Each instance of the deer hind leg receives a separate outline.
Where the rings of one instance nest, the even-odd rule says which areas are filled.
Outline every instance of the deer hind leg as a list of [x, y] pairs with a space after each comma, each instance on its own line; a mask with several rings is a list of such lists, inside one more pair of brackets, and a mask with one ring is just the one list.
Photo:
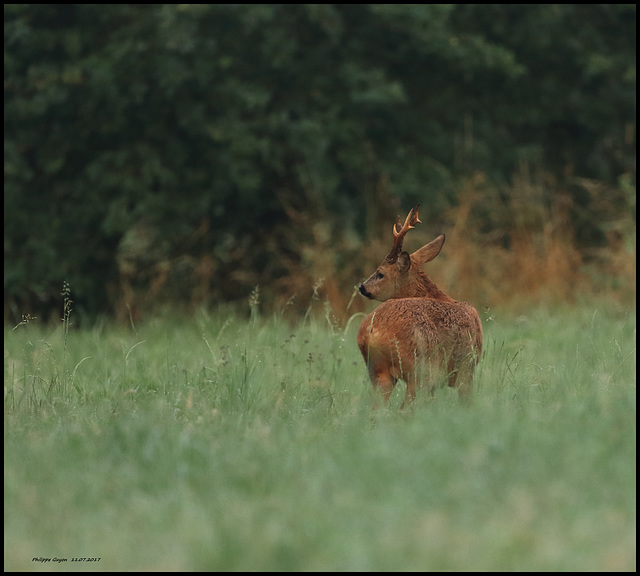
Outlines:
[[447, 364], [447, 368], [448, 386], [454, 388], [458, 386], [458, 378], [459, 374], [457, 365], [453, 356], [448, 359]]
[[475, 366], [475, 358], [468, 356], [456, 362], [450, 359], [448, 363], [449, 377], [448, 385], [451, 387], [457, 387], [458, 391], [459, 399], [467, 402], [471, 400], [473, 392], [473, 377]]
[[[397, 381], [388, 370], [383, 367], [369, 366], [369, 373], [371, 381], [375, 390], [381, 392], [384, 402], [387, 403], [394, 388]], [[377, 401], [373, 407], [374, 409], [378, 408]]]
[[431, 358], [416, 358], [413, 368], [403, 376], [406, 383], [406, 389], [405, 400], [401, 407], [410, 406], [416, 399], [416, 391], [419, 390], [421, 394], [425, 394], [430, 398], [435, 397], [435, 391], [438, 386], [442, 378], [442, 367], [437, 359]]
[[416, 375], [414, 371], [413, 373], [405, 376], [406, 387], [405, 398], [401, 406], [401, 409], [405, 409], [407, 407], [411, 407], [415, 401], [416, 397]]

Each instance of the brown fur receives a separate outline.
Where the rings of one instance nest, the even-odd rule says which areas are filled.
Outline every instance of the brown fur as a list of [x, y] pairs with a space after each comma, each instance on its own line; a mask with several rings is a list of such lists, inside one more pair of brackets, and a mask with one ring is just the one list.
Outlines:
[[473, 373], [482, 351], [482, 326], [477, 310], [467, 303], [454, 300], [439, 289], [421, 269], [422, 265], [436, 257], [444, 244], [445, 236], [441, 235], [412, 254], [400, 251], [403, 236], [418, 220], [416, 211], [411, 211], [400, 234], [394, 226], [394, 248], [373, 275], [360, 286], [360, 291], [365, 297], [383, 302], [376, 310], [367, 316], [361, 325], [357, 337], [358, 345], [365, 361], [374, 387], [381, 391], [386, 402], [399, 378], [406, 382], [405, 404], [415, 398], [416, 388], [424, 384], [432, 395], [435, 387], [446, 378], [450, 387], [457, 387], [461, 398], [471, 398]]

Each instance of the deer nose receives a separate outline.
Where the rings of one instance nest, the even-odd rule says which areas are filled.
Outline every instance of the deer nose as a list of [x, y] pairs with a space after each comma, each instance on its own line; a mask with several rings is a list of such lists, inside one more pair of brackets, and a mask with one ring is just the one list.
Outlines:
[[359, 286], [359, 290], [362, 295], [366, 297], [371, 299], [372, 297], [371, 293], [368, 292], [363, 283]]

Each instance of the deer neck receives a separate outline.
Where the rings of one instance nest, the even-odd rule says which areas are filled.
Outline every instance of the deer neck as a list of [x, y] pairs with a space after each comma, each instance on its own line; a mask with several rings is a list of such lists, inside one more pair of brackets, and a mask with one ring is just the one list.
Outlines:
[[425, 273], [418, 269], [412, 275], [403, 292], [403, 297], [431, 298], [444, 301], [455, 301], [447, 295], [441, 290], [437, 286]]

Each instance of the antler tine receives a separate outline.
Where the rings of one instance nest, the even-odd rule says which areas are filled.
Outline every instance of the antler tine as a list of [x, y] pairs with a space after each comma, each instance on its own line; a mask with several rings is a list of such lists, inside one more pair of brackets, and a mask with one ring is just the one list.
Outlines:
[[394, 243], [392, 248], [386, 259], [390, 263], [396, 262], [399, 255], [402, 249], [402, 244], [404, 237], [409, 230], [414, 228], [414, 225], [421, 222], [418, 216], [418, 209], [420, 205], [419, 203], [416, 207], [411, 210], [405, 220], [404, 224], [401, 227], [399, 217], [396, 224], [394, 224], [393, 229]]
[[408, 230], [413, 229], [416, 223], [422, 223], [418, 216], [418, 209], [420, 205], [419, 203], [416, 207], [411, 210], [405, 220], [404, 224], [400, 227], [400, 220], [399, 216], [397, 222], [393, 228], [393, 232], [394, 238], [398, 238], [400, 236], [404, 237]]

